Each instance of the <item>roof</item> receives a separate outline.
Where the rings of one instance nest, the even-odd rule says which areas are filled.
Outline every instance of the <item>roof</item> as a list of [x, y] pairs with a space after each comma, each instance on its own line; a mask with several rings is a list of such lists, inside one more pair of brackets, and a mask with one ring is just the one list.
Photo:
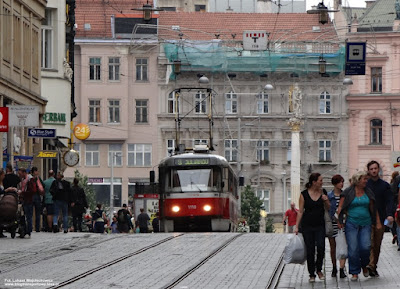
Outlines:
[[[364, 14], [359, 20], [359, 26], [358, 31], [366, 30], [368, 31], [372, 28], [379, 28], [373, 30], [378, 33], [382, 29], [385, 31], [392, 31], [393, 23], [396, 17], [395, 4], [396, 0], [378, 0], [370, 7], [366, 10]], [[384, 29], [385, 27], [388, 29]]]
[[347, 23], [351, 24], [354, 19], [359, 19], [363, 17], [365, 12], [367, 9], [368, 8], [354, 7], [342, 7], [342, 9], [346, 14]]
[[[184, 39], [199, 40], [207, 40], [216, 39], [216, 33], [221, 40], [232, 40], [232, 35], [235, 35], [235, 40], [242, 40], [243, 30], [262, 30], [270, 33], [269, 39], [281, 42], [286, 41], [337, 41], [337, 35], [334, 27], [331, 22], [324, 25], [319, 24], [319, 14], [293, 13], [282, 13], [278, 14], [270, 13], [209, 13], [187, 12], [160, 12], [159, 25], [159, 36], [164, 39], [179, 39], [179, 33], [183, 33]], [[319, 30], [314, 28], [319, 26]]]

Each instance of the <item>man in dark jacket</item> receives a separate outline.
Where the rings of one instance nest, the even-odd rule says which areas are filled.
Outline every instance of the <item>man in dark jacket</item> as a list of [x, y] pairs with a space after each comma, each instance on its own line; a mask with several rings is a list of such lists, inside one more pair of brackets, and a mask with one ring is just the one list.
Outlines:
[[[367, 183], [367, 188], [371, 189], [375, 196], [375, 207], [378, 213], [381, 224], [385, 224], [385, 220], [387, 220], [388, 224], [392, 224], [394, 220], [393, 215], [393, 194], [390, 185], [385, 181], [380, 178], [379, 174], [380, 166], [378, 162], [374, 161], [370, 161], [367, 165], [368, 173], [370, 178]], [[380, 249], [383, 237], [385, 230], [385, 226], [379, 229], [374, 225], [372, 225], [371, 238], [371, 244], [370, 261], [367, 267], [370, 277], [380, 277], [376, 269], [379, 258], [380, 253]]]
[[123, 208], [118, 211], [117, 216], [118, 223], [117, 224], [117, 228], [120, 233], [129, 233], [130, 228], [131, 228], [130, 224], [130, 220], [131, 216], [129, 210], [128, 212], [127, 205], [125, 204], [123, 204]]
[[79, 185], [79, 180], [78, 178], [74, 178], [73, 183], [73, 185], [71, 189], [72, 196], [71, 203], [71, 210], [72, 214], [74, 231], [77, 232], [77, 231], [82, 232], [82, 214], [86, 212], [86, 208], [88, 208], [87, 200], [86, 198], [85, 191]]
[[[58, 223], [58, 219], [60, 211], [62, 211], [63, 217], [63, 227], [64, 233], [68, 233], [68, 206], [71, 200], [71, 187], [69, 182], [63, 179], [63, 173], [59, 171], [57, 174], [56, 180], [53, 183], [50, 189], [50, 192], [53, 198], [55, 209], [55, 213], [53, 217], [53, 232], [55, 233], [59, 232]], [[71, 202], [71, 206], [75, 205]]]
[[147, 213], [145, 213], [143, 208], [141, 208], [140, 211], [141, 212], [138, 216], [137, 220], [139, 225], [140, 231], [140, 233], [147, 233], [148, 231], [148, 222], [150, 219]]

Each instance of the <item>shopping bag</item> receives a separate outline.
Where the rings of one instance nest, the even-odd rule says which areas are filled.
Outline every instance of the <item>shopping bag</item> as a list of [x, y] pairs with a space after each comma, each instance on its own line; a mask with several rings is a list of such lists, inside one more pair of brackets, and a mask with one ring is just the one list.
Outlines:
[[307, 258], [306, 247], [302, 234], [299, 233], [298, 235], [294, 234], [291, 234], [287, 244], [284, 250], [284, 262], [287, 264], [304, 264]]
[[336, 243], [336, 258], [339, 259], [343, 259], [347, 258], [348, 253], [347, 244], [344, 231], [343, 229], [342, 229], [338, 231], [338, 235], [335, 237]]

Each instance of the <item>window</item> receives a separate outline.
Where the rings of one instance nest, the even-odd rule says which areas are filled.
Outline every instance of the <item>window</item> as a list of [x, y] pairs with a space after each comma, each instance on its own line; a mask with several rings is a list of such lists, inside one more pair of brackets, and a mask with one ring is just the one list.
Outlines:
[[167, 156], [172, 156], [174, 154], [175, 148], [175, 139], [168, 139], [167, 142]]
[[332, 161], [331, 156], [331, 141], [329, 140], [319, 140], [319, 161], [322, 162], [330, 162]]
[[136, 100], [136, 123], [147, 123], [148, 121], [148, 101], [146, 100]]
[[287, 150], [287, 163], [290, 164], [291, 162], [292, 156], [292, 152], [291, 147], [292, 149], [291, 142], [292, 141], [288, 141]]
[[372, 84], [371, 91], [374, 92], [382, 92], [382, 68], [380, 67], [372, 67], [371, 70], [371, 86]]
[[89, 60], [89, 80], [100, 80], [101, 78], [101, 58], [97, 57], [91, 57]]
[[260, 114], [265, 114], [269, 112], [268, 94], [266, 94], [263, 92], [262, 92], [257, 95], [257, 113]]
[[268, 163], [269, 163], [269, 141], [265, 140], [261, 140], [257, 141], [257, 160], [261, 162]]
[[147, 167], [151, 166], [152, 154], [152, 145], [150, 144], [128, 144], [128, 166], [133, 167], [142, 167], [147, 166]]
[[120, 79], [120, 58], [118, 57], [110, 57], [109, 60], [109, 80], [112, 81], [119, 81]]
[[206, 12], [206, 5], [195, 5], [195, 12]]
[[45, 17], [42, 21], [41, 32], [42, 30], [42, 37], [41, 50], [42, 54], [41, 61], [42, 61], [41, 66], [43, 68], [52, 68], [53, 66], [53, 59], [52, 61], [53, 53], [53, 32], [54, 20], [53, 18], [54, 14], [54, 10], [52, 9], [46, 9], [45, 12]]
[[238, 141], [236, 139], [233, 139], [229, 140], [225, 140], [225, 157], [228, 161], [233, 162], [237, 162], [238, 158], [238, 153], [237, 149], [238, 145]]
[[144, 58], [145, 59], [136, 59], [136, 80], [139, 81], [148, 81], [148, 59]]
[[321, 92], [319, 103], [319, 113], [322, 114], [330, 114], [331, 112], [331, 98], [329, 93], [325, 91], [322, 94]]
[[122, 165], [122, 144], [109, 144], [108, 161], [108, 166], [111, 166], [111, 162], [113, 162], [113, 166], [116, 166], [121, 167]]
[[198, 91], [195, 96], [195, 112], [200, 114], [201, 113], [206, 113], [206, 95], [204, 92], [200, 91]]
[[373, 119], [370, 121], [371, 135], [371, 144], [382, 144], [382, 120], [378, 119]]
[[225, 94], [225, 113], [228, 114], [233, 114], [237, 113], [237, 94], [236, 94], [232, 91], [230, 92]]
[[178, 92], [174, 91], [172, 91], [168, 96], [168, 113], [176, 113], [179, 108], [179, 98], [176, 97], [180, 97], [179, 96]]
[[120, 123], [120, 101], [118, 100], [109, 100], [108, 103], [108, 123]]
[[100, 100], [89, 100], [89, 123], [98, 123], [101, 121], [100, 114]]
[[198, 145], [206, 145], [208, 144], [208, 140], [206, 139], [194, 139], [193, 144], [193, 146]]
[[267, 213], [271, 212], [270, 211], [270, 191], [268, 190], [257, 190], [257, 196], [263, 203], [264, 208]]
[[[14, 32], [13, 41], [14, 45], [13, 46], [13, 52], [14, 66], [20, 69], [22, 64], [22, 50], [21, 29], [21, 19], [20, 15], [13, 14], [13, 34]], [[42, 41], [43, 43], [44, 39], [42, 36]], [[3, 17], [3, 21], [6, 22], [6, 21]], [[44, 56], [45, 55], [42, 55], [42, 60]]]
[[176, 11], [176, 7], [160, 7], [160, 9], [162, 9], [164, 11], [171, 11], [175, 12]]
[[99, 145], [97, 144], [86, 144], [85, 163], [86, 166], [99, 166]]

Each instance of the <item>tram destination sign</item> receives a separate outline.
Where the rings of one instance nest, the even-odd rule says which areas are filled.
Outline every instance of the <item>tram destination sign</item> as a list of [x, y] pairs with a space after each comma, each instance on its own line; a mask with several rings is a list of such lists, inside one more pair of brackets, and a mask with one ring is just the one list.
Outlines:
[[175, 159], [175, 165], [180, 166], [198, 165], [209, 165], [210, 161], [208, 158], [178, 158], [180, 159]]

